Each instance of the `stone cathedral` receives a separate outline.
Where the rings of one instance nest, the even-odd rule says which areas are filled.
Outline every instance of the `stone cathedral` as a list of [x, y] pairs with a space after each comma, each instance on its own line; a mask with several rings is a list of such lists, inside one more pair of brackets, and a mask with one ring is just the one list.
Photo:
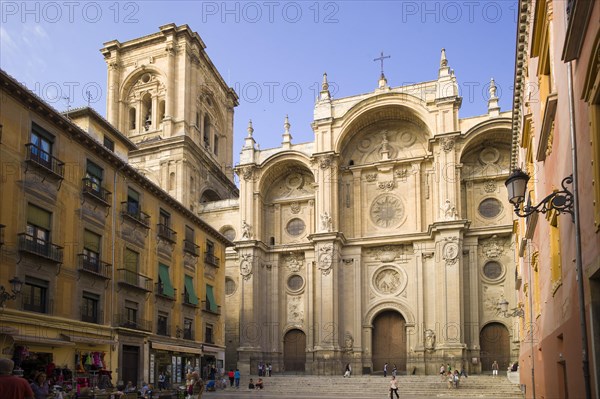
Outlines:
[[[186, 26], [170, 25], [161, 26], [159, 33], [125, 43], [106, 43], [109, 72], [108, 119], [141, 148], [130, 155], [130, 161], [150, 178], [198, 214], [233, 242], [225, 261], [226, 369], [239, 368], [242, 373], [256, 373], [259, 363], [272, 364], [273, 371], [341, 375], [346, 363], [352, 366], [354, 374], [380, 372], [386, 362], [401, 373], [436, 374], [442, 363], [477, 373], [488, 371], [495, 359], [504, 367], [518, 358], [518, 319], [505, 318], [497, 306], [504, 299], [515, 304], [515, 273], [512, 210], [506, 200], [504, 181], [508, 177], [511, 142], [511, 112], [500, 112], [494, 81], [489, 84], [488, 113], [477, 117], [459, 118], [461, 100], [456, 77], [443, 49], [439, 65], [432, 65], [433, 80], [399, 87], [390, 87], [383, 72], [370, 93], [332, 99], [325, 74], [311, 125], [315, 141], [294, 144], [288, 117], [284, 120], [281, 147], [259, 150], [249, 123], [239, 162], [232, 170], [233, 108], [239, 103], [234, 90], [228, 88], [206, 54], [201, 38]], [[239, 177], [239, 192], [233, 181], [233, 170]]]

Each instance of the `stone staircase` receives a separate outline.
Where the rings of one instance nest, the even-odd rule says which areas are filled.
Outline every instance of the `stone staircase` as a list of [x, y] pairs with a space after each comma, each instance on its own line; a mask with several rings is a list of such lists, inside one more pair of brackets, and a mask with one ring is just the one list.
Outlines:
[[[239, 390], [228, 388], [214, 392], [208, 392], [203, 395], [203, 399], [210, 397], [254, 397], [332, 398], [382, 398], [389, 397], [389, 385], [390, 377], [385, 378], [381, 375], [377, 376], [358, 376], [347, 378], [340, 376], [314, 376], [278, 375], [264, 378], [265, 384], [265, 390], [247, 390], [249, 378], [257, 381], [258, 376], [242, 377]], [[397, 376], [400, 398], [460, 398], [469, 399], [473, 398], [490, 399], [524, 399], [518, 385], [512, 383], [504, 376], [493, 377], [486, 375], [474, 375], [467, 378], [462, 378], [458, 389], [453, 388], [449, 389], [446, 381], [442, 382], [440, 376]]]

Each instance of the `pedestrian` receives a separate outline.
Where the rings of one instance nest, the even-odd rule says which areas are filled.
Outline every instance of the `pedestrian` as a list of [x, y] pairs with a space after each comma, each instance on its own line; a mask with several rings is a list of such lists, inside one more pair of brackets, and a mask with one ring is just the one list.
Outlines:
[[387, 374], [388, 365], [387, 361], [384, 365], [383, 371], [384, 377], [384, 378], [387, 377]]
[[345, 369], [344, 378], [350, 378], [351, 374], [351, 367], [349, 363], [347, 363]]
[[233, 387], [234, 385], [234, 373], [233, 369], [230, 369], [229, 374], [228, 372], [228, 376], [230, 383], [230, 387]]
[[34, 396], [35, 399], [45, 399], [50, 395], [49, 389], [49, 385], [47, 381], [47, 377], [45, 373], [41, 372], [35, 376], [33, 381], [31, 385], [31, 389], [33, 390]]
[[394, 376], [392, 376], [392, 378], [390, 382], [390, 399], [394, 399], [393, 398], [394, 393], [396, 395], [396, 399], [399, 399], [397, 383], [396, 377]]
[[239, 389], [239, 386], [241, 374], [239, 370], [240, 369], [236, 369], [234, 373], [235, 385], [236, 389]]
[[34, 399], [34, 394], [31, 387], [26, 379], [24, 378], [12, 375], [14, 364], [12, 360], [4, 358], [0, 358], [0, 391], [3, 399]]
[[392, 376], [396, 377], [397, 375], [397, 368], [395, 364], [394, 363], [392, 370]]
[[159, 375], [158, 381], [159, 391], [162, 391], [164, 388], [165, 390], [165, 377], [164, 372], [161, 371]]
[[201, 399], [201, 397], [204, 391], [204, 383], [202, 379], [201, 379], [198, 371], [194, 371], [192, 374], [191, 393], [191, 399]]
[[441, 380], [443, 381], [445, 380], [445, 376], [446, 372], [445, 366], [443, 363], [440, 368], [440, 370]]
[[492, 365], [493, 378], [494, 376], [495, 378], [498, 374], [499, 365], [498, 364], [496, 360], [495, 360]]
[[272, 373], [272, 365], [270, 362], [268, 365], [268, 376], [271, 377]]

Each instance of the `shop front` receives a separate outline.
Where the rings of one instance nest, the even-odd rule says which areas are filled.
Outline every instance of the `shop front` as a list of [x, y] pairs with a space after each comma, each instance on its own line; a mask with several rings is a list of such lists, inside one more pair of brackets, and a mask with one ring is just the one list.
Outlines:
[[151, 346], [148, 369], [149, 373], [148, 379], [149, 383], [156, 387], [159, 387], [160, 375], [163, 374], [165, 389], [175, 389], [186, 384], [186, 375], [194, 371], [200, 371], [201, 367], [201, 361], [202, 349], [199, 347], [185, 346], [162, 342], [152, 342]]
[[201, 358], [201, 362], [202, 378], [206, 380], [212, 380], [216, 377], [222, 376], [224, 372], [224, 348], [214, 346], [206, 345], [202, 345], [203, 354]]

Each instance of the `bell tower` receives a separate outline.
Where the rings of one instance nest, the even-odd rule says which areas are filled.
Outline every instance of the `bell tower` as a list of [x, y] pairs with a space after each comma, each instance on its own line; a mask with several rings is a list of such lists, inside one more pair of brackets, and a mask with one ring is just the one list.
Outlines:
[[129, 161], [151, 180], [192, 210], [200, 203], [238, 196], [238, 191], [233, 181], [233, 123], [234, 107], [238, 105], [238, 98], [233, 89], [228, 86], [206, 53], [204, 41], [186, 25], [169, 24], [160, 27], [159, 32], [121, 43], [117, 39], [106, 43], [101, 50], [108, 66], [107, 119], [137, 145], [139, 149], [130, 154]]

